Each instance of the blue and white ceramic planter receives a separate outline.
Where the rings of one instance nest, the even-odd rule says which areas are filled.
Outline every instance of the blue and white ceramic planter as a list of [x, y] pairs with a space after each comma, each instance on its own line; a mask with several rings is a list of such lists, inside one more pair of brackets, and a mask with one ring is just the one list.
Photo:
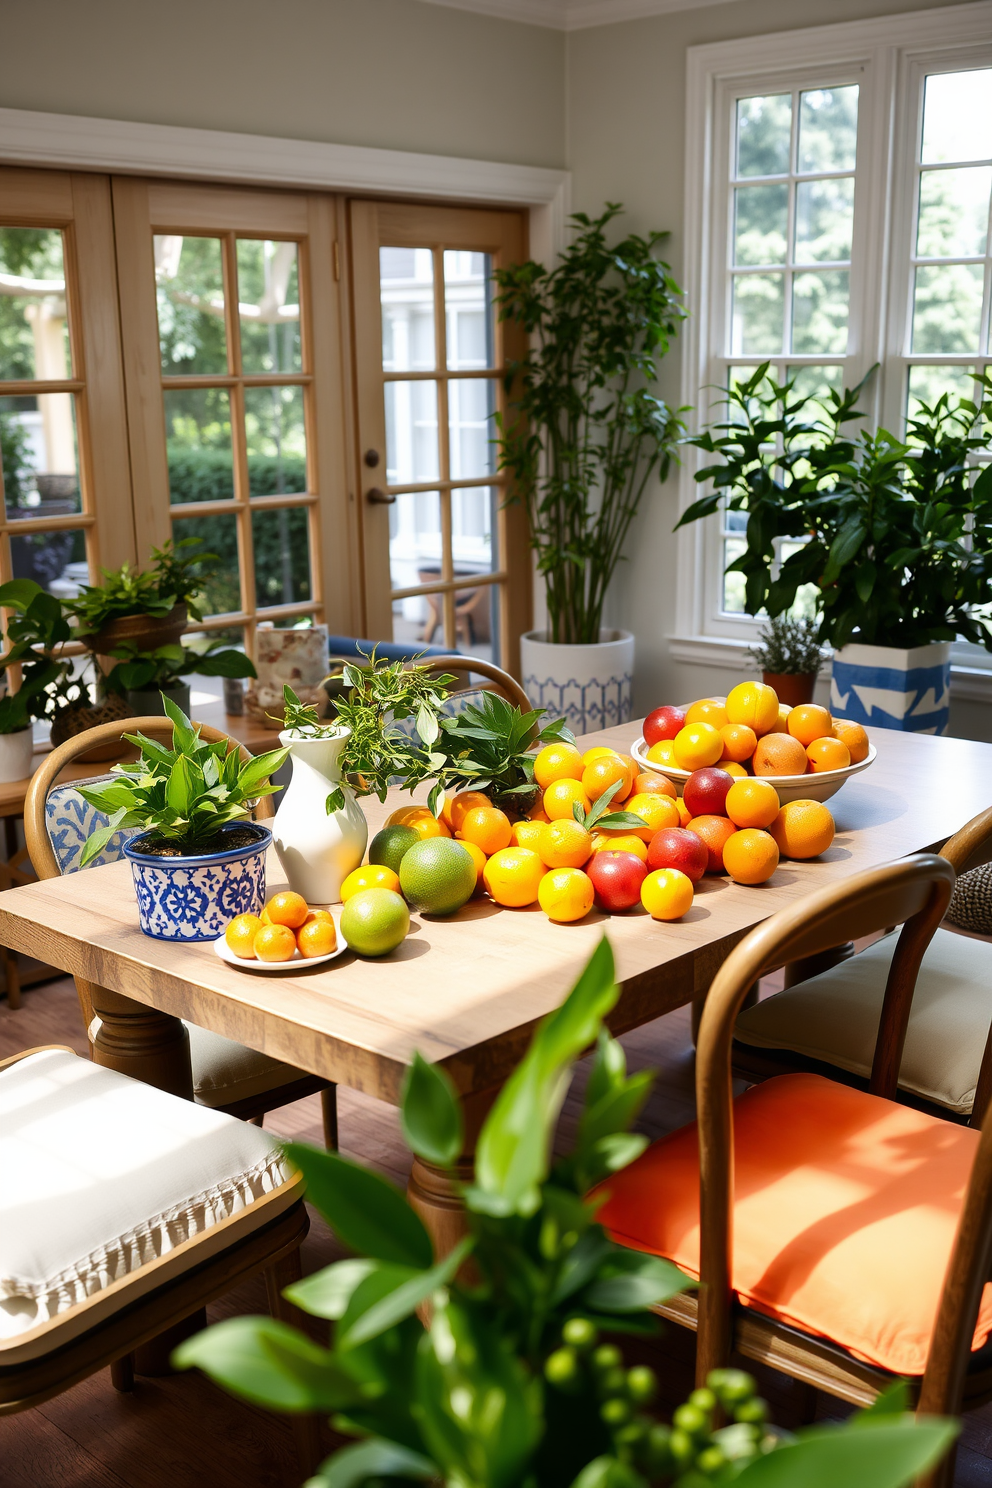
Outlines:
[[249, 824], [256, 838], [255, 842], [205, 855], [186, 857], [163, 857], [141, 851], [142, 835], [136, 836], [123, 845], [123, 852], [131, 864], [142, 932], [156, 939], [191, 942], [213, 941], [222, 933], [231, 919], [242, 913], [260, 913], [265, 901], [265, 855], [273, 836], [269, 828], [257, 823], [236, 823], [221, 830], [225, 834]]
[[950, 684], [950, 643], [936, 643], [911, 649], [902, 649], [854, 644], [845, 646], [833, 654], [830, 709], [835, 717], [867, 725], [904, 731], [938, 734], [946, 733], [949, 716]]
[[598, 644], [558, 644], [547, 642], [545, 632], [529, 632], [521, 636], [521, 668], [523, 687], [533, 705], [547, 709], [550, 718], [564, 717], [570, 729], [578, 736], [627, 722], [631, 718], [634, 659], [634, 636], [628, 631], [602, 629]]

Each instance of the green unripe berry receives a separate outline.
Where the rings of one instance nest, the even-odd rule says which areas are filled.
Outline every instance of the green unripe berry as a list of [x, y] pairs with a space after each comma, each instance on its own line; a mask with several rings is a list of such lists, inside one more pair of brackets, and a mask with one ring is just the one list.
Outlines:
[[555, 1386], [566, 1389], [577, 1384], [580, 1376], [579, 1360], [572, 1349], [563, 1347], [556, 1350], [545, 1360], [544, 1371], [546, 1379]]
[[564, 1343], [576, 1349], [584, 1351], [593, 1347], [598, 1339], [598, 1328], [589, 1320], [582, 1317], [569, 1318], [563, 1326], [562, 1335]]
[[682, 1429], [675, 1429], [670, 1433], [669, 1444], [670, 1452], [677, 1466], [683, 1467], [688, 1465], [694, 1461], [697, 1448], [692, 1436]]
[[688, 1396], [688, 1403], [711, 1415], [717, 1406], [717, 1397], [710, 1388], [697, 1388]]
[[645, 1464], [649, 1472], [654, 1476], [661, 1476], [670, 1468], [674, 1460], [671, 1444], [672, 1433], [669, 1428], [656, 1422], [648, 1431], [643, 1450]]
[[686, 1403], [677, 1408], [673, 1415], [673, 1425], [679, 1430], [691, 1436], [696, 1436], [709, 1433], [710, 1424], [708, 1418], [697, 1406]]
[[644, 1437], [647, 1429], [645, 1419], [632, 1420], [615, 1432], [615, 1441], [617, 1445], [634, 1449], [640, 1444]]
[[719, 1445], [711, 1445], [701, 1452], [696, 1461], [696, 1466], [699, 1471], [708, 1476], [719, 1472], [726, 1463], [727, 1459]]
[[620, 1427], [625, 1425], [629, 1420], [631, 1412], [630, 1405], [626, 1400], [614, 1397], [605, 1401], [600, 1408], [600, 1416], [603, 1422], [609, 1427]]
[[712, 1370], [707, 1378], [707, 1384], [723, 1405], [728, 1407], [753, 1396], [757, 1391], [757, 1384], [753, 1377], [744, 1371], [733, 1369]]
[[645, 1404], [653, 1399], [657, 1391], [657, 1379], [653, 1370], [646, 1366], [635, 1366], [626, 1373], [626, 1389], [631, 1400], [638, 1404]]
[[596, 1348], [591, 1357], [591, 1362], [596, 1370], [602, 1372], [622, 1366], [622, 1355], [620, 1349], [614, 1344], [601, 1344]]
[[748, 1424], [759, 1425], [763, 1424], [768, 1418], [768, 1407], [766, 1402], [757, 1396], [739, 1403], [735, 1408], [734, 1413], [735, 1420]]
[[603, 1398], [617, 1397], [624, 1398], [626, 1394], [627, 1375], [622, 1368], [611, 1368], [600, 1375], [598, 1385], [600, 1393]]

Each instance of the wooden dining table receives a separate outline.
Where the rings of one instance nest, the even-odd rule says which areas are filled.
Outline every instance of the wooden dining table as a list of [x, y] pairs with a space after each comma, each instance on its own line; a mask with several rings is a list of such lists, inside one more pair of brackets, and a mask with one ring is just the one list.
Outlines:
[[[869, 729], [878, 756], [870, 768], [847, 782], [829, 804], [838, 828], [832, 846], [816, 861], [783, 861], [767, 884], [750, 888], [710, 874], [699, 883], [692, 907], [678, 923], [656, 922], [640, 910], [613, 916], [594, 911], [578, 924], [553, 924], [537, 906], [511, 910], [477, 897], [449, 918], [412, 914], [410, 934], [392, 954], [367, 960], [348, 952], [327, 964], [266, 974], [228, 965], [210, 945], [153, 940], [140, 932], [129, 863], [123, 862], [0, 892], [0, 942], [83, 978], [97, 987], [94, 1056], [98, 1061], [192, 1098], [185, 1019], [314, 1074], [398, 1105], [414, 1051], [444, 1067], [463, 1099], [468, 1137], [462, 1172], [470, 1170], [472, 1137], [495, 1094], [524, 1051], [538, 1020], [561, 1003], [602, 934], [612, 942], [621, 994], [609, 1024], [619, 1034], [704, 997], [715, 973], [734, 945], [760, 921], [816, 888], [876, 864], [938, 847], [992, 800], [992, 744]], [[409, 1195], [443, 1249], [462, 1223], [452, 1177], [417, 1159]], [[580, 748], [603, 744], [627, 751], [642, 729], [634, 722], [584, 737]], [[385, 803], [363, 800], [371, 836], [409, 795], [396, 789]], [[269, 893], [286, 883], [274, 851], [268, 865]]]

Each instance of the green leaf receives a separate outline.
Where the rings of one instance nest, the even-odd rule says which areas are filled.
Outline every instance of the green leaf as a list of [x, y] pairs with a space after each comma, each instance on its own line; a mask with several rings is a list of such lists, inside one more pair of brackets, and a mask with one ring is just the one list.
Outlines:
[[172, 720], [174, 728], [174, 744], [175, 748], [185, 753], [191, 753], [195, 748], [197, 741], [197, 732], [193, 728], [189, 719], [174, 701], [170, 699], [163, 693], [161, 697], [166, 715]]
[[283, 1295], [292, 1303], [313, 1316], [335, 1320], [343, 1316], [352, 1294], [360, 1283], [377, 1265], [373, 1260], [355, 1257], [335, 1263], [284, 1289]]
[[325, 811], [328, 816], [337, 811], [343, 810], [345, 803], [345, 799], [342, 789], [339, 787], [328, 793], [325, 802]]
[[436, 1066], [426, 1061], [415, 1051], [413, 1062], [405, 1078], [401, 1106], [401, 1118], [404, 1135], [408, 1145], [417, 1156], [439, 1167], [451, 1167], [463, 1150], [463, 1124], [460, 1102], [448, 1076]]
[[307, 1196], [348, 1247], [379, 1260], [426, 1270], [433, 1263], [433, 1249], [426, 1229], [401, 1192], [383, 1178], [335, 1153], [296, 1143], [287, 1143], [284, 1147], [288, 1157], [302, 1172], [307, 1184]]
[[[337, 1335], [336, 1345], [339, 1350], [347, 1350], [367, 1342], [409, 1316], [436, 1291], [450, 1282], [474, 1246], [474, 1238], [466, 1236], [436, 1265], [426, 1271], [413, 1271], [404, 1267], [387, 1267], [373, 1273], [357, 1287], [351, 1298]], [[364, 1304], [363, 1291], [374, 1287], [381, 1293], [362, 1311]], [[380, 1290], [387, 1281], [392, 1283], [388, 1291]]]
[[906, 1488], [946, 1454], [959, 1432], [960, 1423], [949, 1419], [908, 1417], [898, 1422], [884, 1416], [873, 1427], [828, 1427], [802, 1433], [799, 1439], [749, 1463], [734, 1480], [735, 1488], [819, 1488], [896, 1488]]
[[911, 1413], [912, 1405], [908, 1383], [905, 1379], [899, 1379], [879, 1394], [869, 1406], [851, 1416], [847, 1424], [851, 1426], [874, 1425], [879, 1418]]
[[436, 716], [430, 707], [424, 703], [418, 708], [416, 727], [419, 736], [424, 743], [429, 746], [437, 740], [440, 732]]
[[340, 1410], [361, 1398], [356, 1382], [342, 1370], [332, 1354], [298, 1331], [277, 1320], [261, 1317], [236, 1317], [220, 1323], [183, 1342], [170, 1356], [176, 1369], [197, 1367], [232, 1393], [273, 1410], [292, 1413]]
[[588, 1463], [573, 1481], [571, 1488], [647, 1488], [647, 1481], [631, 1466], [611, 1456], [601, 1456]]
[[0, 585], [0, 606], [22, 612], [26, 610], [37, 597], [44, 592], [35, 581], [27, 579], [14, 579]]
[[627, 829], [643, 830], [645, 826], [645, 819], [631, 812], [621, 811], [603, 815], [595, 824], [597, 830], [605, 831]]
[[193, 767], [186, 755], [178, 755], [172, 767], [166, 789], [166, 803], [176, 815], [185, 819], [189, 817], [191, 805], [194, 797], [193, 786]]
[[621, 1132], [626, 1133], [645, 1102], [655, 1079], [654, 1071], [644, 1070], [615, 1085], [591, 1105], [587, 1103], [583, 1111], [579, 1128], [579, 1145], [591, 1144], [608, 1135]]
[[607, 1266], [615, 1270], [616, 1274], [597, 1277], [584, 1289], [582, 1302], [597, 1311], [623, 1313], [642, 1310], [682, 1292], [695, 1284], [672, 1263], [645, 1253], [614, 1249]]
[[[593, 826], [601, 823], [601, 819], [607, 811], [608, 807], [624, 783], [623, 778], [615, 782], [600, 795], [584, 818], [584, 824], [589, 831]], [[638, 825], [643, 826], [643, 821], [638, 818]]]
[[396, 1443], [380, 1439], [373, 1439], [344, 1447], [322, 1465], [316, 1475], [307, 1481], [305, 1488], [359, 1488], [371, 1480], [393, 1477], [428, 1481], [438, 1476], [437, 1466], [426, 1457]]
[[270, 751], [256, 757], [239, 770], [238, 781], [240, 791], [246, 796], [251, 796], [255, 790], [280, 768], [290, 754], [290, 749], [286, 747]]
[[88, 837], [84, 843], [80, 859], [80, 867], [85, 867], [95, 857], [99, 855], [125, 819], [127, 815], [127, 807], [122, 807], [112, 815], [106, 827], [99, 829]]

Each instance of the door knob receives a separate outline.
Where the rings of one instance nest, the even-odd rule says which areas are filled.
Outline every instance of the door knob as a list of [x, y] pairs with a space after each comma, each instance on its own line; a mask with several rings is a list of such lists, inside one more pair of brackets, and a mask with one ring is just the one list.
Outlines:
[[396, 499], [395, 495], [386, 493], [381, 488], [373, 487], [366, 494], [366, 499], [373, 504], [395, 504]]
[[380, 458], [379, 452], [371, 448], [365, 452], [364, 461], [367, 467], [374, 468], [378, 465]]

